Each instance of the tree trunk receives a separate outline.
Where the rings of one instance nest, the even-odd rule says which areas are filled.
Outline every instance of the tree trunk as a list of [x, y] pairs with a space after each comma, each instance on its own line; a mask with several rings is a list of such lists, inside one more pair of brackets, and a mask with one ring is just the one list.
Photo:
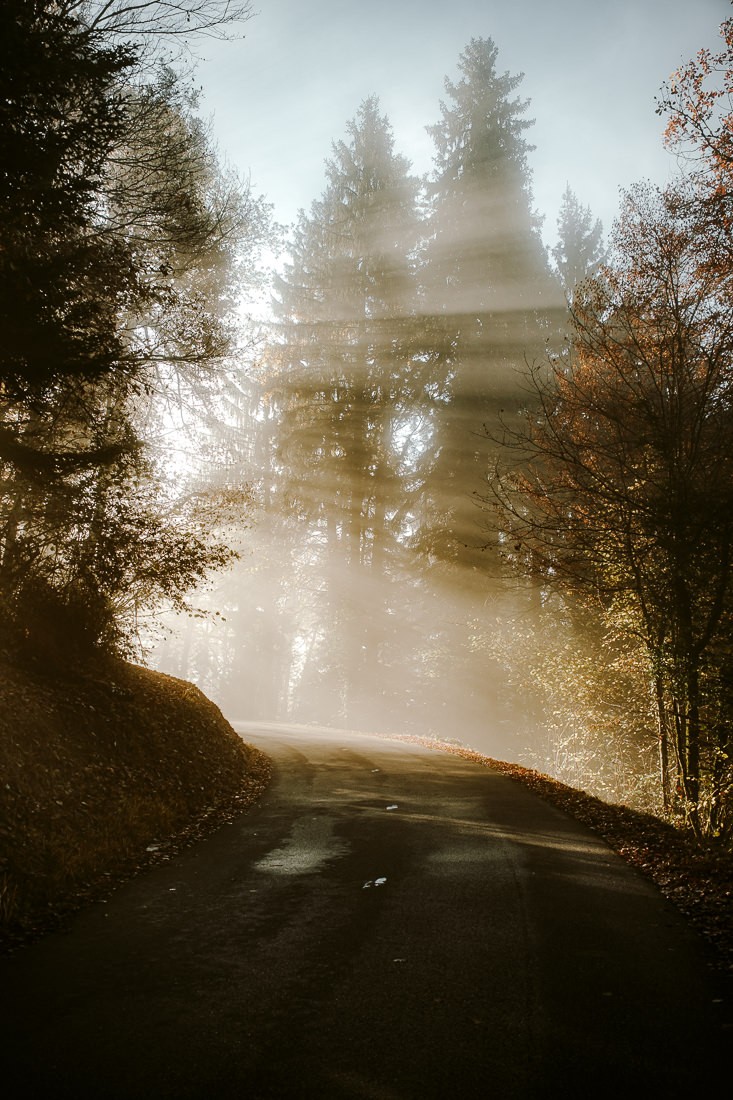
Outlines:
[[658, 719], [658, 731], [660, 781], [662, 792], [663, 806], [665, 814], [669, 815], [672, 805], [671, 780], [669, 766], [670, 731], [664, 691], [663, 679], [661, 673], [655, 673], [654, 682], [656, 703]]
[[673, 711], [675, 726], [675, 736], [681, 791], [684, 798], [684, 810], [686, 818], [697, 836], [701, 836], [702, 828], [700, 818], [699, 798], [700, 794], [700, 725], [699, 680], [697, 666], [687, 659], [679, 678], [681, 687], [676, 691], [673, 701]]

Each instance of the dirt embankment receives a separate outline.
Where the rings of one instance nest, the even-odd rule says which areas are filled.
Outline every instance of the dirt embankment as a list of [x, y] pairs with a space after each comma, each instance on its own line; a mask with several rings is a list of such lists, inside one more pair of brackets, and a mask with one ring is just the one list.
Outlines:
[[74, 671], [44, 668], [0, 654], [0, 945], [17, 942], [50, 928], [65, 914], [151, 862], [159, 860], [243, 809], [260, 794], [270, 776], [266, 759], [239, 739], [216, 706], [193, 685], [122, 661], [102, 658]]

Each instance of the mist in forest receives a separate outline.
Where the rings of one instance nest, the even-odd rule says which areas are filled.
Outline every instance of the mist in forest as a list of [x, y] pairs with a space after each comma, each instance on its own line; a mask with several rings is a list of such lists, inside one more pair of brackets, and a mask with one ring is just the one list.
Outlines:
[[[496, 533], [481, 502], [498, 445], [492, 437], [525, 403], [521, 377], [528, 356], [540, 354], [565, 299], [548, 263], [531, 207], [522, 103], [511, 96], [519, 79], [497, 71], [497, 49], [491, 40], [473, 40], [460, 60], [461, 79], [449, 88], [453, 100], [432, 130], [438, 153], [431, 187], [413, 177], [375, 96], [363, 102], [326, 164], [326, 190], [292, 230], [283, 272], [275, 281], [273, 335], [256, 369], [239, 385], [234, 426], [244, 458], [238, 467], [253, 485], [257, 502], [237, 566], [197, 600], [208, 616], [191, 618], [154, 653], [157, 666], [198, 683], [233, 720], [289, 722], [454, 739], [494, 755], [517, 757], [531, 728], [529, 687], [518, 696], [499, 639], [530, 614], [536, 596], [502, 567]], [[470, 150], [463, 139], [466, 121], [482, 110]]]
[[324, 545], [302, 546], [295, 555], [282, 538], [255, 530], [245, 557], [201, 602], [213, 609], [208, 618], [185, 618], [156, 650], [156, 665], [175, 675], [194, 680], [218, 703], [231, 721], [287, 722], [382, 733], [419, 735], [459, 741], [494, 756], [514, 758], [525, 749], [531, 708], [528, 696], [517, 701], [513, 686], [507, 683], [499, 649], [489, 639], [498, 630], [510, 630], [515, 616], [530, 622], [532, 597], [525, 591], [487, 583], [446, 568], [425, 574], [406, 556], [395, 575], [377, 577], [367, 568], [354, 569], [348, 560], [325, 562]]
[[[547, 591], [511, 572], [505, 561], [502, 528], [491, 506], [491, 479], [497, 462], [513, 461], [504, 441], [521, 426], [528, 400], [527, 369], [561, 341], [567, 316], [561, 272], [550, 264], [533, 210], [524, 102], [513, 94], [521, 80], [497, 68], [498, 49], [490, 39], [474, 39], [465, 50], [430, 133], [436, 145], [435, 170], [429, 181], [414, 178], [375, 96], [363, 101], [325, 165], [325, 191], [290, 231], [286, 258], [274, 284], [270, 335], [257, 362], [242, 370], [228, 397], [229, 423], [207, 475], [225, 485], [248, 483], [255, 502], [237, 564], [195, 599], [201, 613], [183, 620], [152, 654], [156, 666], [200, 685], [233, 721], [293, 723], [454, 740], [495, 757], [528, 762], [572, 781], [581, 762], [574, 716], [554, 688], [566, 673], [552, 662], [560, 656], [569, 676], [593, 693], [593, 676], [577, 664], [582, 649]], [[568, 191], [568, 240], [596, 242], [582, 256], [562, 257], [589, 272], [598, 259], [599, 229]]]

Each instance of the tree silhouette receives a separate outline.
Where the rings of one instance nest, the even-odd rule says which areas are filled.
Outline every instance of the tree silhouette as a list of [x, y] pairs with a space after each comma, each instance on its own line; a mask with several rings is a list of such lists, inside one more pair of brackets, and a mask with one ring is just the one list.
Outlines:
[[[153, 388], [187, 376], [190, 385], [228, 352], [233, 259], [241, 236], [260, 232], [265, 214], [261, 205], [243, 203], [224, 179], [173, 73], [164, 71], [152, 84], [139, 47], [117, 40], [94, 5], [10, 2], [0, 11], [0, 151], [4, 164], [0, 179], [0, 311], [5, 337], [0, 354], [0, 570], [6, 619], [24, 631], [30, 604], [52, 602], [62, 617], [65, 607], [82, 633], [91, 641], [120, 637], [120, 608], [186, 587], [227, 556], [218, 545], [208, 551], [201, 529], [189, 526], [186, 555], [185, 523], [163, 501], [157, 514], [150, 489], [151, 465], [142, 442], [143, 418]], [[125, 5], [103, 5], [108, 15]], [[139, 15], [154, 5], [133, 6]]]

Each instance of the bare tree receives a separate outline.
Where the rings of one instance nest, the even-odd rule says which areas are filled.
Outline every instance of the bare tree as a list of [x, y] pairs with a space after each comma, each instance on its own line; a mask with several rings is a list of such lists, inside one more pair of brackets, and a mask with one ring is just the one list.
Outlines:
[[232, 34], [235, 27], [251, 18], [253, 14], [250, 0], [158, 0], [59, 0], [57, 6], [63, 13], [76, 17], [92, 31], [125, 38], [150, 35], [160, 38], [189, 38], [201, 35], [223, 39]]

